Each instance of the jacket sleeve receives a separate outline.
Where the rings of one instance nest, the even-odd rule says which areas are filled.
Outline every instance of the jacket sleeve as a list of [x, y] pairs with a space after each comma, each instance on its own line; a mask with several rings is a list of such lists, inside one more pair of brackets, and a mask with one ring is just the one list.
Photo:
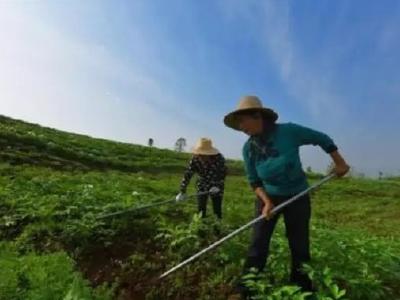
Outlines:
[[330, 137], [324, 133], [305, 127], [293, 123], [289, 123], [289, 127], [292, 134], [298, 146], [307, 145], [317, 145], [323, 149], [327, 153], [335, 152], [338, 148]]
[[183, 193], [186, 193], [186, 191], [188, 184], [189, 184], [192, 177], [196, 171], [196, 166], [194, 158], [192, 158], [189, 163], [184, 173], [181, 183], [180, 187], [180, 191]]
[[255, 189], [263, 186], [262, 181], [258, 176], [256, 169], [255, 162], [254, 158], [250, 157], [249, 148], [249, 146], [248, 141], [244, 146], [242, 151], [247, 178], [250, 185], [253, 189]]
[[224, 180], [227, 175], [227, 170], [226, 161], [223, 155], [220, 155], [219, 160], [219, 166], [218, 170], [219, 169], [221, 173], [220, 179], [221, 177], [221, 180]]

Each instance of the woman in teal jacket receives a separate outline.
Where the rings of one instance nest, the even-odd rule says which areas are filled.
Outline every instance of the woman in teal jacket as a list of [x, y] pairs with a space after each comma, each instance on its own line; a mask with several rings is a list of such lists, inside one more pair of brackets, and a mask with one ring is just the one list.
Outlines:
[[[270, 215], [273, 207], [287, 200], [293, 196], [306, 189], [308, 185], [305, 173], [302, 168], [299, 153], [299, 147], [303, 145], [318, 145], [331, 156], [335, 164], [334, 172], [340, 177], [348, 173], [349, 167], [338, 151], [337, 147], [328, 135], [293, 123], [276, 123], [279, 115], [271, 109], [263, 107], [258, 97], [254, 96], [245, 96], [240, 101], [237, 109], [225, 116], [224, 121], [225, 125], [236, 130], [246, 133], [249, 137], [243, 148], [243, 156], [248, 180], [256, 195], [256, 216], [262, 214], [266, 217], [265, 221], [257, 223], [254, 227], [253, 235], [244, 269], [244, 274], [251, 268], [255, 268], [261, 271], [265, 266], [269, 250], [269, 243], [279, 215]], [[309, 195], [305, 195], [297, 201], [285, 208], [282, 212], [284, 220], [292, 258], [291, 275], [291, 282], [300, 286], [306, 291], [312, 291], [312, 282], [302, 270], [302, 264], [310, 260], [309, 239], [309, 224], [311, 212]], [[241, 293], [246, 295], [246, 289], [240, 288]]]

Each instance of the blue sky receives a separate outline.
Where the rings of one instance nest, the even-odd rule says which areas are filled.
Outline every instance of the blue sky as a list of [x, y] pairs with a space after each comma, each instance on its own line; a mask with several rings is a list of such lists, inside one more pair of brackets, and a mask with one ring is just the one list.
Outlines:
[[[356, 171], [375, 176], [380, 171], [390, 174], [400, 174], [400, 134], [400, 1], [310, 1], [241, 1], [237, 0], [195, 1], [60, 1], [6, 1], [0, 1], [0, 109], [3, 114], [57, 128], [115, 140], [145, 144], [150, 136], [158, 147], [171, 148], [178, 137], [185, 137], [191, 147], [199, 137], [209, 136], [227, 157], [239, 158], [245, 136], [224, 127], [222, 121], [223, 115], [235, 107], [238, 99], [245, 94], [255, 94], [279, 113], [281, 122], [294, 122], [326, 132], [335, 140], [343, 154]], [[317, 147], [307, 146], [302, 149], [303, 164], [318, 170], [325, 170], [330, 158]]]

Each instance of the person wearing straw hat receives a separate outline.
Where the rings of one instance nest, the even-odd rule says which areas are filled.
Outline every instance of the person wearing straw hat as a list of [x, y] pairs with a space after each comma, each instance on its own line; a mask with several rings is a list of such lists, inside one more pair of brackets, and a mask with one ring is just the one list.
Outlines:
[[[180, 192], [176, 197], [177, 202], [185, 198], [186, 189], [193, 175], [196, 173], [198, 174], [197, 185], [197, 192], [202, 193], [207, 192], [213, 189], [217, 191], [209, 194], [212, 200], [214, 214], [220, 219], [222, 218], [222, 202], [224, 190], [224, 183], [227, 172], [227, 169], [225, 165], [225, 160], [222, 154], [217, 149], [213, 147], [211, 139], [206, 138], [200, 138], [195, 146], [192, 150], [193, 155], [183, 176], [180, 187]], [[208, 196], [208, 194], [198, 195], [198, 210], [201, 214], [203, 218], [206, 216], [206, 211]]]
[[[337, 147], [329, 136], [321, 132], [292, 123], [277, 123], [278, 115], [274, 110], [263, 106], [261, 100], [256, 96], [245, 96], [240, 99], [237, 109], [228, 114], [224, 118], [225, 125], [235, 130], [244, 132], [249, 137], [242, 149], [246, 173], [249, 182], [256, 195], [255, 207], [257, 216], [263, 214], [267, 219], [254, 225], [252, 238], [244, 268], [242, 273], [246, 273], [252, 268], [262, 271], [265, 266], [269, 251], [269, 245], [272, 234], [280, 214], [283, 214], [292, 260], [290, 281], [298, 285], [305, 291], [313, 291], [311, 279], [302, 271], [302, 264], [310, 261], [309, 238], [309, 224], [311, 213], [310, 198], [307, 194], [297, 201], [283, 209], [282, 213], [271, 215], [272, 208], [309, 187], [302, 167], [299, 155], [299, 147], [303, 145], [318, 145], [331, 156], [335, 165], [334, 171], [339, 178], [348, 172], [349, 167], [339, 152]], [[241, 281], [237, 287], [243, 298], [248, 297], [248, 290]]]

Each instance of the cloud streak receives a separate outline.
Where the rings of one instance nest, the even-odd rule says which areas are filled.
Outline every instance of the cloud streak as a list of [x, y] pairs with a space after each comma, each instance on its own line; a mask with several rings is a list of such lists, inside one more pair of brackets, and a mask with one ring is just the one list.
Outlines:
[[[172, 145], [178, 136], [193, 136], [196, 132], [192, 127], [197, 124], [200, 129], [205, 121], [186, 112], [191, 110], [190, 102], [183, 107], [178, 95], [157, 79], [158, 75], [149, 73], [150, 68], [144, 69], [141, 62], [137, 63], [123, 61], [103, 45], [80, 40], [61, 31], [54, 25], [43, 22], [38, 16], [28, 12], [27, 8], [16, 5], [7, 7], [0, 14], [0, 38], [4, 46], [0, 50], [0, 84], [1, 96], [0, 104], [2, 113], [66, 130], [85, 133], [102, 137], [144, 144], [150, 136], [155, 137], [156, 143], [160, 146]], [[145, 49], [146, 41], [134, 41], [143, 44]], [[160, 60], [153, 64], [162, 64]]]

